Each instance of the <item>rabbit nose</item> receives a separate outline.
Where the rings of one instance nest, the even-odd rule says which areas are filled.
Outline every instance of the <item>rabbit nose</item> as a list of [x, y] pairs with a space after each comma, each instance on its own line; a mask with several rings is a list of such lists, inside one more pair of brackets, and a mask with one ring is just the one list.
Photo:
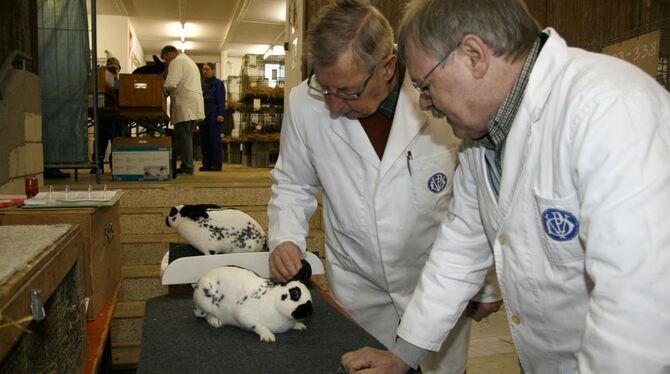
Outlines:
[[292, 316], [295, 319], [301, 319], [305, 318], [309, 316], [313, 313], [313, 307], [311, 301], [307, 301], [306, 303], [300, 305], [293, 311]]

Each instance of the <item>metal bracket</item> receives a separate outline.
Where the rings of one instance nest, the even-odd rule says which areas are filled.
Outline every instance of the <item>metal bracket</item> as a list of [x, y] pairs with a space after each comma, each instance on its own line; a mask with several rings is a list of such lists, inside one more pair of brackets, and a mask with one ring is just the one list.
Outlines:
[[35, 289], [31, 291], [31, 302], [30, 307], [32, 314], [33, 320], [40, 321], [45, 318], [46, 315], [42, 298], [42, 293], [41, 289]]
[[106, 238], [107, 242], [107, 243], [111, 243], [113, 239], [114, 235], [113, 222], [108, 222], [108, 223], [104, 225], [104, 234]]

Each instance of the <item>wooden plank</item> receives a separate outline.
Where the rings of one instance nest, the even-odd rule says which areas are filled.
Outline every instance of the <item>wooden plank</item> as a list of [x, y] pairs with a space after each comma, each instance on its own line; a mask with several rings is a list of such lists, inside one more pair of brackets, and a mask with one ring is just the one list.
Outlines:
[[126, 301], [124, 302], [118, 302], [114, 311], [113, 318], [117, 319], [130, 318], [143, 318], [145, 309], [146, 301]]
[[156, 278], [160, 277], [160, 267], [156, 265], [123, 265], [122, 268], [122, 276], [124, 279], [135, 278]]
[[547, 7], [546, 0], [526, 0], [526, 4], [529, 12], [538, 22], [543, 29], [547, 25]]
[[99, 368], [105, 346], [105, 344], [109, 344], [108, 339], [111, 325], [111, 321], [120, 287], [119, 283], [116, 290], [103, 307], [99, 315], [95, 320], [87, 322], [87, 350], [86, 363], [83, 372], [87, 374], [97, 373]]
[[120, 221], [119, 204], [115, 202], [114, 206], [91, 208], [28, 209], [3, 209], [0, 213], [0, 224], [18, 224], [22, 225], [67, 223], [80, 226], [82, 233], [84, 248], [82, 266], [84, 270], [85, 281], [81, 284], [89, 301], [87, 316], [89, 320], [95, 319], [107, 299], [112, 295], [120, 280], [121, 251], [120, 232], [121, 225]]
[[119, 345], [117, 344], [113, 345], [112, 354], [112, 361], [114, 366], [135, 366], [138, 364], [140, 355], [141, 347], [141, 342], [134, 342], [136, 343]]
[[[71, 268], [79, 261], [78, 276], [80, 284], [80, 300], [83, 300], [83, 261], [81, 261], [83, 249], [82, 231], [78, 226], [74, 226], [71, 230], [60, 238], [50, 247], [42, 252], [31, 262], [27, 268], [17, 272], [10, 279], [0, 286], [0, 324], [18, 321], [16, 326], [9, 326], [0, 330], [0, 361], [4, 358], [11, 348], [18, 340], [32, 319], [30, 313], [31, 290], [41, 289], [43, 302], [46, 302]], [[82, 317], [82, 323], [86, 320]]]

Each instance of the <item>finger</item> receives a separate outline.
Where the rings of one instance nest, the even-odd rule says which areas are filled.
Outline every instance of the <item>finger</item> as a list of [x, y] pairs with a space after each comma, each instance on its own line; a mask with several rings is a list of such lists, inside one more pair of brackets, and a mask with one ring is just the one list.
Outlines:
[[291, 273], [290, 277], [291, 277], [298, 273], [302, 266], [301, 260], [303, 259], [302, 254], [298, 251], [288, 251], [286, 261], [286, 267]]
[[281, 274], [280, 273], [277, 269], [274, 262], [270, 261], [269, 268], [270, 266], [270, 273], [272, 277], [276, 279], [281, 281], [283, 279], [279, 279], [281, 278]]
[[356, 351], [345, 353], [341, 358], [341, 364], [345, 369], [347, 373], [357, 373], [364, 369], [370, 368], [372, 365], [372, 360], [371, 356], [375, 350], [369, 347], [364, 347]]
[[287, 275], [288, 271], [285, 266], [281, 255], [278, 251], [274, 251], [271, 255], [271, 262], [270, 260], [271, 268], [271, 272], [273, 272], [275, 278], [280, 281], [284, 281], [288, 278]]
[[479, 322], [481, 322], [486, 316], [485, 314], [480, 312], [481, 311], [476, 311], [471, 317], [474, 321]]
[[471, 318], [475, 321], [478, 322], [480, 322], [487, 317], [490, 313], [484, 308], [478, 307], [474, 312]]
[[286, 281], [290, 279], [297, 274], [300, 269], [300, 260], [296, 260], [294, 254], [293, 256], [292, 251], [285, 251], [280, 255], [282, 268], [283, 269], [282, 274]]

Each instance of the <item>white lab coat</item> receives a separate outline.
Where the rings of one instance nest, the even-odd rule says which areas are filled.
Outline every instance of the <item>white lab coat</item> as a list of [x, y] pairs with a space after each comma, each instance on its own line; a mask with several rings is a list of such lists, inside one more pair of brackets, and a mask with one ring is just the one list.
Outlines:
[[200, 120], [205, 119], [204, 110], [204, 102], [200, 75], [198, 67], [187, 55], [180, 53], [169, 63], [168, 72], [164, 85], [170, 96], [171, 118], [173, 124], [187, 121]]
[[417, 290], [404, 316], [398, 335], [418, 346], [435, 349], [472, 294], [479, 289], [485, 270], [494, 260], [505, 303], [508, 320], [521, 364], [526, 373], [670, 373], [670, 200], [670, 96], [657, 82], [631, 65], [611, 57], [570, 48], [552, 28], [547, 30], [550, 36], [536, 61], [521, 105], [506, 142], [499, 200], [495, 199], [487, 179], [484, 148], [469, 144], [461, 153], [449, 216], [441, 229]]
[[[452, 180], [459, 140], [455, 138], [445, 120], [436, 120], [419, 109], [418, 94], [410, 85], [410, 78], [406, 77], [399, 97], [392, 127], [383, 157], [380, 161], [359, 121], [340, 117], [331, 117], [321, 94], [312, 92], [304, 82], [292, 90], [282, 126], [279, 158], [272, 173], [272, 198], [268, 206], [270, 250], [285, 241], [291, 241], [305, 250], [308, 221], [317, 206], [316, 192], [323, 191], [323, 224], [330, 291], [339, 304], [364, 328], [389, 348], [393, 346], [399, 320], [414, 289], [452, 194]], [[466, 320], [454, 349], [453, 373], [464, 361], [468, 342], [469, 324]], [[485, 301], [496, 300], [494, 295]]]

